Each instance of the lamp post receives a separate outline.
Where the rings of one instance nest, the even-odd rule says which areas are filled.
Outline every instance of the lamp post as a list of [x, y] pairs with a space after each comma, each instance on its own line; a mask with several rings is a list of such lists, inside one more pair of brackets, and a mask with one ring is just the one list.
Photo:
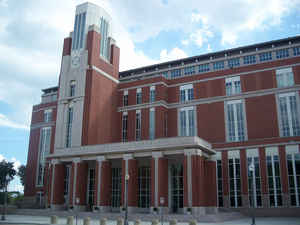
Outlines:
[[125, 216], [124, 225], [128, 225], [128, 183], [130, 176], [129, 178], [129, 174], [126, 174], [125, 177]]
[[255, 168], [253, 160], [249, 166], [249, 170], [252, 176], [252, 224], [250, 225], [255, 225], [255, 216], [254, 214], [255, 204], [254, 205], [255, 200], [254, 202], [255, 192], [254, 190], [255, 186], [254, 176]]
[[8, 174], [7, 174], [5, 178], [5, 189], [4, 200], [3, 213], [1, 219], [2, 221], [6, 220], [6, 216], [7, 202], [7, 188], [10, 177]]

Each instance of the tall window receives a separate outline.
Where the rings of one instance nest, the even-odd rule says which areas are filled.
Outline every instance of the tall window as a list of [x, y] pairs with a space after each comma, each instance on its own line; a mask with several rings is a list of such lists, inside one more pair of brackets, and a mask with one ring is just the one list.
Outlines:
[[174, 69], [176, 70], [171, 70], [171, 78], [174, 78], [181, 77], [181, 69]]
[[45, 110], [44, 113], [44, 122], [51, 122], [52, 118], [52, 109], [47, 109], [49, 110]]
[[292, 69], [293, 68], [287, 68], [283, 69], [280, 69], [276, 70], [277, 87], [281, 88], [282, 87], [286, 87], [293, 86], [294, 84], [294, 75]]
[[151, 191], [151, 171], [150, 167], [140, 167], [138, 170], [138, 182], [139, 188], [138, 203], [138, 207], [143, 208], [148, 208], [150, 207]]
[[228, 67], [231, 68], [240, 66], [240, 59], [238, 58], [231, 58], [233, 59], [229, 59], [228, 62]]
[[[260, 207], [262, 206], [262, 202], [261, 181], [260, 174], [259, 159], [257, 149], [255, 149], [257, 154], [254, 155], [250, 153], [249, 155], [247, 150], [247, 158], [248, 166], [247, 164], [248, 172], [248, 186], [249, 200], [252, 205], [253, 203], [253, 199], [254, 199], [254, 206], [256, 207]], [[249, 166], [252, 165], [253, 162], [254, 168], [254, 173], [252, 174], [253, 173], [249, 170]], [[254, 188], [254, 192], [253, 191], [253, 186]], [[254, 194], [254, 197], [253, 196], [253, 192]]]
[[260, 53], [259, 56], [261, 62], [268, 61], [272, 60], [272, 52], [263, 52], [265, 53]]
[[288, 49], [279, 49], [281, 50], [277, 50], [276, 53], [276, 58], [279, 59], [289, 57], [289, 53]]
[[156, 102], [155, 101], [156, 97], [155, 86], [151, 86], [150, 89], [150, 103]]
[[88, 173], [88, 204], [91, 205], [89, 206], [94, 205], [95, 191], [95, 169], [93, 168], [89, 168]]
[[128, 106], [128, 91], [124, 91], [123, 96], [123, 106]]
[[76, 81], [71, 81], [70, 83], [70, 87], [69, 92], [70, 90], [69, 96], [71, 97], [75, 96]]
[[69, 107], [68, 110], [67, 115], [67, 119], [66, 134], [66, 148], [71, 147], [71, 142], [72, 130], [73, 114], [73, 107]]
[[219, 70], [224, 69], [224, 61], [216, 61], [218, 62], [214, 62], [213, 65], [214, 70]]
[[195, 115], [194, 117], [195, 112], [193, 107], [185, 107], [187, 108], [181, 108], [179, 112], [180, 119], [179, 117], [180, 125], [180, 136], [195, 136]]
[[82, 13], [75, 16], [75, 20], [74, 29], [72, 40], [72, 49], [80, 49], [84, 47], [84, 38], [85, 26], [86, 16], [86, 12]]
[[296, 56], [300, 55], [300, 47], [294, 47], [293, 50], [294, 56]]
[[190, 75], [195, 74], [195, 66], [191, 66], [189, 67], [185, 67], [184, 70], [184, 75]]
[[291, 92], [291, 93], [280, 94], [279, 97], [279, 104], [280, 120], [281, 136], [286, 136], [284, 137], [293, 136], [300, 136], [300, 127], [299, 118], [298, 103], [295, 92]]
[[100, 32], [101, 36], [100, 51], [100, 55], [106, 59], [110, 58], [109, 57], [109, 42], [108, 37], [109, 23], [102, 17], [101, 16], [100, 23]]
[[245, 119], [242, 100], [234, 100], [226, 103], [227, 115], [227, 139], [229, 142], [238, 141], [242, 141], [246, 140], [245, 129]]
[[191, 84], [188, 85], [180, 86], [180, 102], [184, 102], [193, 100], [194, 98], [193, 89], [193, 85]]
[[149, 137], [152, 141], [155, 137], [155, 108], [150, 108], [149, 114], [150, 113], [149, 118], [150, 122], [149, 120]]
[[226, 84], [226, 95], [228, 96], [241, 93], [241, 89], [240, 76], [238, 76], [234, 77], [226, 78], [225, 82]]
[[250, 55], [248, 56], [244, 56], [243, 60], [244, 58], [244, 64], [252, 64], [256, 63], [256, 55]]
[[223, 199], [223, 185], [222, 181], [223, 183], [222, 168], [222, 161], [223, 160], [219, 159], [217, 161], [217, 180], [218, 196], [218, 207], [222, 207], [224, 206]]
[[111, 203], [113, 208], [117, 208], [121, 206], [121, 200], [122, 182], [122, 169], [120, 168], [113, 168], [111, 169], [112, 175], [112, 184]]
[[136, 139], [137, 141], [141, 140], [141, 112], [142, 111], [138, 110], [136, 112]]
[[136, 104], [141, 104], [142, 102], [142, 92], [141, 88], [138, 88], [136, 94]]
[[282, 205], [281, 186], [280, 171], [279, 156], [274, 154], [270, 154], [266, 156], [267, 169], [268, 181], [269, 201], [270, 207], [277, 207]]
[[199, 65], [199, 73], [207, 72], [211, 69], [209, 67], [209, 63], [205, 63], [207, 64], [203, 64]]
[[44, 181], [45, 165], [46, 157], [50, 152], [51, 133], [51, 127], [44, 127], [46, 128], [42, 128], [41, 133], [39, 151], [39, 159], [38, 170], [37, 185], [43, 185]]
[[70, 165], [66, 165], [65, 168], [64, 184], [64, 195], [65, 203], [68, 203], [70, 191], [70, 177], [71, 165], [69, 164]]
[[[234, 151], [235, 154], [231, 155], [232, 156], [229, 155], [229, 170], [230, 194], [230, 206], [233, 207], [240, 207], [242, 206], [241, 187], [240, 165], [239, 152]], [[228, 153], [230, 154], [231, 152]]]
[[[291, 153], [287, 154], [287, 161], [288, 173], [289, 187], [289, 191], [291, 203], [292, 206], [300, 206], [300, 154], [299, 152], [294, 152], [296, 153]], [[295, 150], [297, 151], [299, 149]]]
[[127, 112], [123, 112], [122, 119], [122, 141], [125, 142], [128, 140], [128, 116]]

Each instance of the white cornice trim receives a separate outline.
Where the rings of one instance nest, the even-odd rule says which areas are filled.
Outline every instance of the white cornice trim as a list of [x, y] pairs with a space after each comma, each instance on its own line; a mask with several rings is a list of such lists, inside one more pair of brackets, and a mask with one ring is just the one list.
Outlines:
[[91, 66], [90, 66], [92, 70], [94, 70], [99, 73], [106, 77], [107, 78], [118, 84], [119, 84], [120, 81], [117, 79], [108, 74], [99, 68], [93, 65]]

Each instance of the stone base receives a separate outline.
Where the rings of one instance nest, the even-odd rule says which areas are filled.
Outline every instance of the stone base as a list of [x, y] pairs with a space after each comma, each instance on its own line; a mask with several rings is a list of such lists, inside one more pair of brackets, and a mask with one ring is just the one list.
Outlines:
[[218, 212], [218, 208], [216, 207], [192, 207], [191, 209], [192, 215], [197, 216], [199, 216], [209, 214], [217, 214]]
[[242, 207], [249, 208], [250, 204], [250, 202], [248, 196], [249, 195], [242, 195]]
[[65, 210], [65, 205], [61, 204], [51, 204], [50, 206], [51, 210], [57, 211], [55, 210]]
[[74, 210], [79, 211], [83, 212], [81, 211], [86, 211], [87, 206], [85, 205], [75, 205], [73, 209]]
[[104, 213], [111, 212], [111, 206], [93, 206], [93, 212], [97, 212]]
[[[168, 207], [150, 207], [150, 213], [153, 214], [157, 214], [157, 215], [161, 214], [161, 212], [164, 214], [168, 214], [170, 211]], [[154, 209], [156, 208], [157, 210], [155, 211]]]

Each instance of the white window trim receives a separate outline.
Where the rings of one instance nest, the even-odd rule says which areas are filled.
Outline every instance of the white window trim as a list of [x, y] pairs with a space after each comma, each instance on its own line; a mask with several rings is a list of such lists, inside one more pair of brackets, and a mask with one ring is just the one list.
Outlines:
[[[238, 208], [238, 201], [237, 186], [237, 182], [236, 167], [236, 163], [235, 159], [239, 159], [240, 170], [240, 194], [241, 192], [242, 186], [241, 169], [240, 151], [238, 150], [234, 150], [236, 151], [229, 151], [228, 154], [228, 168], [229, 190], [229, 198], [230, 196], [230, 175], [229, 160], [232, 159], [233, 159], [233, 172], [234, 190], [234, 196], [235, 204], [234, 208]], [[230, 199], [229, 202], [229, 207], [231, 207], [230, 203]], [[242, 198], [242, 195], [241, 196]]]
[[149, 113], [149, 139], [151, 139], [152, 141], [151, 136], [151, 122], [150, 119], [151, 121], [150, 117], [151, 119], [150, 114], [152, 112], [154, 112], [154, 117], [153, 126], [153, 141], [155, 138], [155, 108], [153, 107], [154, 108], [150, 108]]
[[177, 136], [180, 136], [181, 134], [181, 128], [180, 117], [180, 113], [181, 111], [185, 111], [194, 110], [194, 124], [195, 122], [194, 127], [195, 131], [194, 132], [195, 136], [198, 136], [197, 121], [197, 109], [196, 111], [197, 107], [195, 106], [191, 106], [189, 107], [179, 108], [177, 112]]
[[128, 95], [128, 90], [124, 90], [123, 95]]
[[137, 134], [136, 124], [137, 126], [136, 122], [137, 124], [136, 117], [135, 115], [135, 141], [141, 141], [142, 139], [142, 117], [141, 110], [136, 110], [136, 115], [139, 114], [140, 114], [140, 130], [139, 128], [140, 132], [139, 130], [140, 134], [140, 138], [141, 139], [137, 140], [136, 132]]
[[[299, 207], [300, 205], [300, 204], [299, 200], [297, 196], [300, 194], [298, 192], [297, 181], [295, 161], [295, 154], [299, 154], [299, 151], [295, 152], [291, 152], [287, 153], [286, 151], [286, 155], [291, 155], [292, 159], [293, 175], [294, 185], [296, 200], [296, 206], [293, 207]], [[288, 183], [289, 188], [290, 190], [290, 183]], [[288, 173], [288, 182], [289, 180], [289, 176], [290, 176]]]
[[154, 87], [156, 86], [151, 86], [150, 89], [150, 91], [153, 90], [157, 89]]

